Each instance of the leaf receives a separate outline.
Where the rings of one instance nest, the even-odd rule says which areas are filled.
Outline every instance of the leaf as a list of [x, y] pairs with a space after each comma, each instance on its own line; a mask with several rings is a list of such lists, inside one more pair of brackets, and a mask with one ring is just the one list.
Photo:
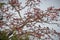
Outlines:
[[0, 40], [9, 40], [9, 39], [6, 32], [4, 31], [0, 31]]
[[2, 8], [2, 6], [6, 3], [0, 3], [0, 8]]
[[18, 40], [18, 38], [16, 34], [14, 34], [11, 38], [11, 40]]

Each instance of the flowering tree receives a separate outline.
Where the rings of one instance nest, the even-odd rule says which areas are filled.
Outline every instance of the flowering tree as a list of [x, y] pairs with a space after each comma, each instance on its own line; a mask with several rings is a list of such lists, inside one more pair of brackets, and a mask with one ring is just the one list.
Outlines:
[[[9, 2], [6, 4], [5, 3], [0, 3], [0, 13], [1, 15], [0, 16], [2, 17], [0, 18], [0, 29], [1, 29], [1, 31], [4, 31], [8, 33], [6, 34], [9, 37], [9, 39], [13, 40], [13, 37], [15, 35], [17, 39], [14, 39], [14, 40], [39, 40], [40, 39], [40, 40], [55, 40], [55, 38], [53, 38], [53, 37], [57, 37], [58, 40], [60, 40], [59, 36], [60, 37], [60, 32], [58, 32], [52, 28], [51, 30], [48, 25], [48, 27], [45, 27], [45, 26], [43, 27], [43, 26], [41, 26], [41, 24], [44, 25], [44, 24], [54, 24], [57, 25], [59, 27], [60, 25], [58, 23], [55, 23], [59, 21], [59, 17], [60, 17], [59, 11], [60, 12], [60, 8], [57, 9], [53, 7], [49, 7], [49, 8], [47, 8], [47, 10], [44, 11], [39, 8], [38, 8], [40, 3], [42, 2], [40, 0], [25, 0], [25, 5], [22, 5], [22, 2], [19, 2], [19, 0], [9, 0]], [[24, 16], [23, 15], [21, 15], [21, 12], [24, 11], [25, 7], [28, 10], [24, 13]], [[19, 17], [16, 16], [17, 13]], [[24, 38], [25, 36], [27, 39]], [[9, 28], [8, 30], [7, 28]], [[26, 36], [28, 36], [27, 38]], [[52, 36], [54, 36], [52, 37]], [[38, 7], [37, 7], [38, 6]], [[23, 17], [22, 17], [23, 16]], [[22, 38], [23, 37], [23, 38]], [[29, 38], [28, 38], [29, 37]]]

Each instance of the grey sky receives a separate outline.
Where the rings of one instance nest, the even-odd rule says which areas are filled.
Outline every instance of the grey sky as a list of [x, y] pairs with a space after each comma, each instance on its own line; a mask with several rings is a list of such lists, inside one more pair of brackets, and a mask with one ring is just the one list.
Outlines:
[[60, 8], [60, 0], [41, 0], [40, 8], [44, 10], [48, 7], [50, 6], [54, 6], [56, 8]]

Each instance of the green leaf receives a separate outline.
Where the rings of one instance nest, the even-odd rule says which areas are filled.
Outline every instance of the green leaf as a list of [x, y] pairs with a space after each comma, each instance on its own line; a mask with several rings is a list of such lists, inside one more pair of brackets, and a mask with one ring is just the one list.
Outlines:
[[18, 38], [16, 34], [14, 34], [11, 38], [11, 40], [18, 40]]
[[6, 3], [0, 3], [0, 8], [2, 8], [2, 6]]
[[29, 35], [27, 33], [26, 35], [22, 35], [22, 37], [20, 37], [20, 40], [29, 40], [29, 36], [28, 38]]
[[9, 39], [6, 32], [2, 31], [0, 31], [0, 40], [9, 40]]

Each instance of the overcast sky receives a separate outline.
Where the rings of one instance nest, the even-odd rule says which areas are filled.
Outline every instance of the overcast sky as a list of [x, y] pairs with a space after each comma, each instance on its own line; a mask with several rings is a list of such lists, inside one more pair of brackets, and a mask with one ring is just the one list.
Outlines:
[[54, 6], [56, 8], [60, 8], [60, 0], [41, 0], [40, 8], [44, 10], [48, 7], [50, 6]]

